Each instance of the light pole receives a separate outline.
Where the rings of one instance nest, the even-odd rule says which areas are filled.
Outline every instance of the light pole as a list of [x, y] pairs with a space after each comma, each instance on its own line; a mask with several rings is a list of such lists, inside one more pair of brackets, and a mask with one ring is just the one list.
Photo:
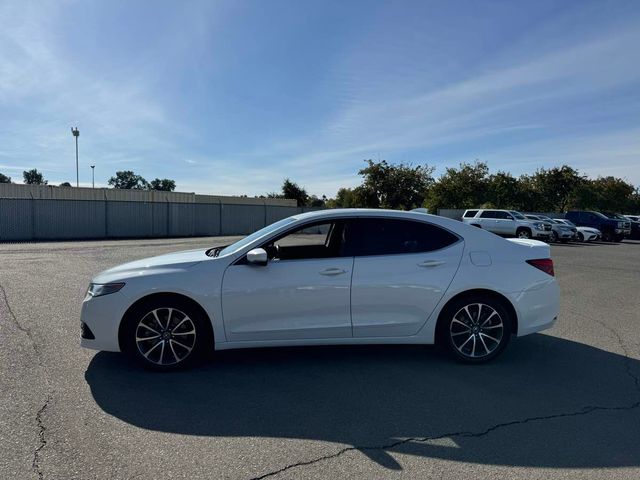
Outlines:
[[78, 158], [78, 143], [79, 131], [77, 127], [71, 127], [72, 134], [75, 138], [76, 156], [76, 175], [77, 179], [76, 186], [79, 187], [79, 179]]
[[95, 188], [95, 178], [94, 174], [95, 170], [95, 165], [91, 165], [92, 173], [92, 188]]

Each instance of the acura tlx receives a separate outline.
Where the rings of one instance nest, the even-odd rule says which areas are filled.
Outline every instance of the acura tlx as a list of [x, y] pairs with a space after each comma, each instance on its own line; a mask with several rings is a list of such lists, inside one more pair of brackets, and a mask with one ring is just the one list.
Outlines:
[[99, 273], [91, 282], [81, 308], [81, 345], [92, 349], [123, 352], [151, 369], [170, 370], [190, 365], [213, 350], [285, 346], [353, 344], [441, 344], [455, 359], [469, 363], [482, 363], [499, 356], [513, 336], [523, 336], [552, 327], [558, 316], [559, 294], [548, 244], [536, 240], [506, 239], [458, 221], [417, 212], [358, 209], [338, 209], [304, 213], [280, 220], [230, 245], [168, 254], [124, 264]]

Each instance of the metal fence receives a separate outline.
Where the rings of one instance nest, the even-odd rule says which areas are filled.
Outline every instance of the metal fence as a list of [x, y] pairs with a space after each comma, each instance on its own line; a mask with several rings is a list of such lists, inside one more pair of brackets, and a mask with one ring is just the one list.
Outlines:
[[266, 202], [223, 203], [147, 202], [139, 201], [42, 199], [38, 198], [0, 198], [0, 241], [19, 241], [42, 240], [123, 238], [178, 237], [229, 235], [242, 235], [247, 234], [285, 217], [314, 209], [291, 206], [271, 205]]

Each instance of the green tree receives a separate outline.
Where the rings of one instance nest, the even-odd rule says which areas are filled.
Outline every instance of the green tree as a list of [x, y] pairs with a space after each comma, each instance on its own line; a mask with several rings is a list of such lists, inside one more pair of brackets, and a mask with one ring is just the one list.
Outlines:
[[563, 166], [546, 169], [542, 168], [536, 171], [530, 178], [531, 186], [538, 194], [537, 198], [538, 204], [536, 210], [564, 212], [576, 194], [577, 190], [584, 181], [586, 177], [581, 176], [576, 169], [563, 164]]
[[111, 177], [108, 182], [109, 185], [117, 189], [129, 189], [140, 190], [148, 188], [148, 182], [141, 176], [136, 174], [132, 171], [117, 171], [115, 176]]
[[42, 185], [46, 185], [49, 183], [44, 178], [42, 173], [37, 171], [37, 169], [33, 169], [28, 171], [24, 171], [23, 174], [24, 183], [27, 184]]
[[69, 183], [71, 182], [64, 182], [59, 185], [61, 187], [71, 187], [73, 186]]
[[157, 178], [153, 180], [148, 184], [148, 190], [169, 191], [174, 191], [176, 187], [175, 181], [170, 179], [161, 179]]
[[476, 162], [473, 164], [465, 163], [461, 163], [459, 168], [449, 167], [446, 171], [433, 185], [430, 189], [426, 204], [430, 211], [436, 211], [440, 208], [447, 208], [462, 209], [478, 207], [489, 200], [487, 195], [488, 177], [488, 165], [484, 162]]
[[487, 180], [486, 200], [490, 205], [482, 205], [488, 208], [513, 209], [520, 209], [522, 198], [522, 190], [518, 179], [508, 173], [499, 171], [495, 174], [490, 175]]
[[299, 207], [308, 205], [309, 196], [305, 189], [299, 186], [288, 178], [287, 177], [284, 181], [281, 189], [283, 198], [291, 199], [295, 199]]
[[11, 183], [11, 177], [5, 175], [1, 173], [0, 174], [0, 183]]
[[411, 164], [390, 164], [385, 160], [375, 162], [369, 159], [365, 161], [367, 166], [359, 171], [359, 175], [364, 176], [362, 185], [353, 189], [352, 196], [355, 206], [362, 207], [400, 209], [409, 209], [422, 206], [428, 191], [434, 180], [432, 176], [434, 168], [427, 165], [412, 166]]
[[585, 180], [577, 190], [574, 201], [574, 207], [579, 208], [608, 211], [621, 212], [625, 213], [634, 207], [637, 191], [634, 186], [622, 179], [610, 176], [606, 177], [599, 177], [594, 180]]

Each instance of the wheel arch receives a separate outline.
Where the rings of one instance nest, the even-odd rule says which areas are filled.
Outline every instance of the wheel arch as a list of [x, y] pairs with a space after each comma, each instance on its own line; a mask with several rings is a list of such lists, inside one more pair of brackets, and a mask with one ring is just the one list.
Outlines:
[[131, 317], [134, 311], [144, 303], [162, 299], [164, 300], [172, 298], [186, 303], [199, 312], [205, 320], [207, 331], [212, 341], [212, 349], [213, 347], [215, 338], [211, 319], [207, 312], [199, 302], [188, 296], [180, 293], [170, 292], [158, 292], [146, 295], [138, 299], [127, 308], [121, 319], [118, 329], [118, 342], [120, 350], [123, 351], [123, 346], [127, 343], [123, 341], [123, 336], [126, 323]]
[[511, 333], [516, 336], [518, 332], [518, 318], [516, 310], [512, 303], [507, 297], [500, 293], [493, 290], [482, 288], [478, 288], [476, 289], [471, 289], [460, 292], [450, 298], [440, 310], [436, 324], [435, 331], [435, 337], [434, 339], [436, 344], [440, 343], [443, 335], [446, 318], [445, 317], [451, 304], [461, 298], [476, 294], [488, 296], [498, 301], [509, 311], [511, 318]]

